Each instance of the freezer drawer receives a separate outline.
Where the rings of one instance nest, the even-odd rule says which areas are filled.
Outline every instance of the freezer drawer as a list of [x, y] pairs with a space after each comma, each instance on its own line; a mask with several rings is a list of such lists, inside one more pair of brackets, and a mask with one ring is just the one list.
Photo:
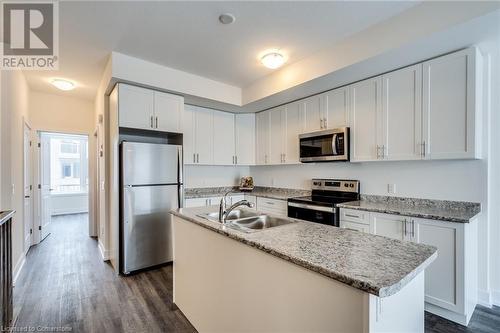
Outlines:
[[177, 145], [156, 144], [132, 142], [122, 142], [123, 185], [138, 185], [161, 184], [171, 184], [182, 183], [181, 175], [180, 171], [182, 167], [182, 147]]
[[123, 208], [124, 212], [122, 229], [123, 273], [127, 274], [132, 271], [168, 262], [173, 261], [172, 248], [171, 215], [169, 214], [170, 209], [178, 208], [178, 191], [183, 189], [179, 186], [175, 185], [169, 185], [165, 186], [125, 186], [123, 190]]

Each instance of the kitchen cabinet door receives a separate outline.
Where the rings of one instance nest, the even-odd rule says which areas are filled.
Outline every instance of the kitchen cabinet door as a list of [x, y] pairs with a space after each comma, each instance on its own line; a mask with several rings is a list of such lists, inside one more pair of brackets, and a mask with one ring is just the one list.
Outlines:
[[384, 159], [391, 160], [417, 160], [422, 158], [422, 141], [421, 137], [422, 129], [421, 87], [422, 65], [420, 64], [389, 73], [382, 76], [382, 116], [383, 122], [381, 130], [382, 136], [381, 149], [380, 153]]
[[269, 155], [269, 164], [281, 164], [283, 161], [283, 135], [282, 122], [281, 118], [285, 108], [279, 107], [265, 112], [270, 112], [270, 132], [269, 136], [270, 140], [269, 146], [270, 148]]
[[236, 164], [241, 165], [254, 165], [256, 156], [255, 147], [255, 114], [251, 113], [252, 114], [235, 114], [235, 142], [236, 160]]
[[185, 105], [183, 119], [183, 150], [184, 164], [196, 164], [195, 141], [195, 114], [197, 107], [189, 105]]
[[209, 165], [213, 164], [213, 111], [209, 109], [203, 108], [197, 108], [195, 115], [195, 144], [196, 164], [205, 164]]
[[257, 144], [256, 148], [257, 156], [257, 161], [256, 161], [258, 165], [264, 165], [269, 163], [269, 152], [270, 148], [269, 146], [270, 138], [269, 140], [270, 130], [270, 113], [271, 112], [267, 111], [256, 113], [256, 138]]
[[476, 58], [479, 57], [475, 48], [471, 48], [434, 59], [423, 63], [423, 116], [424, 124], [423, 128], [425, 148], [425, 157], [429, 159], [449, 159], [478, 158], [480, 153], [476, 136], [480, 137], [477, 129], [479, 125], [479, 108], [476, 108], [476, 96], [477, 92], [476, 81]]
[[323, 115], [321, 111], [321, 96], [317, 95], [302, 100], [304, 111], [304, 132], [312, 132], [320, 130], [325, 128], [323, 124], [324, 124]]
[[438, 257], [430, 265], [426, 270], [425, 277], [425, 300], [435, 305], [448, 309], [452, 311], [463, 312], [464, 300], [464, 276], [463, 265], [464, 233], [463, 224], [453, 223], [416, 218], [412, 219], [416, 229], [415, 242], [434, 246], [438, 248]]
[[295, 102], [286, 105], [286, 108], [282, 114], [282, 127], [284, 131], [283, 135], [284, 139], [283, 140], [283, 159], [284, 163], [293, 164], [299, 163], [299, 134], [302, 134], [303, 124], [302, 110], [299, 102]]
[[207, 206], [207, 198], [187, 198], [189, 199], [185, 199], [184, 207], [188, 208], [193, 207], [202, 207]]
[[122, 127], [152, 130], [154, 126], [153, 106], [154, 102], [153, 91], [148, 89], [133, 86], [125, 84], [119, 84], [118, 88], [119, 126]]
[[213, 147], [214, 145], [213, 154], [213, 164], [218, 165], [231, 165], [235, 164], [235, 145], [234, 122], [234, 114], [226, 112], [213, 111]]
[[382, 116], [381, 111], [381, 89], [382, 81], [380, 76], [372, 79], [365, 80], [349, 86], [350, 106], [350, 113], [349, 117], [351, 124], [350, 138], [351, 140], [351, 161], [355, 162], [360, 161], [370, 161], [377, 160], [379, 156], [379, 142], [381, 141], [380, 132]]
[[156, 130], [166, 132], [180, 133], [182, 126], [182, 119], [184, 103], [184, 97], [156, 91], [154, 93], [154, 126]]
[[344, 127], [348, 126], [348, 102], [349, 104], [348, 95], [348, 87], [344, 87], [326, 92], [321, 95], [321, 106], [323, 122], [323, 126], [328, 129], [335, 128]]
[[371, 233], [382, 236], [395, 239], [402, 241], [408, 239], [407, 234], [405, 217], [394, 215], [374, 213], [370, 213], [370, 225]]

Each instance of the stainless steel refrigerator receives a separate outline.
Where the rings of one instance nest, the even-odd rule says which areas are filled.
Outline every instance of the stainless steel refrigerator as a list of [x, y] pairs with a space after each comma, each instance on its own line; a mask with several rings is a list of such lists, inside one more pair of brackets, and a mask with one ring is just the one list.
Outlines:
[[170, 210], [181, 206], [183, 195], [182, 170], [182, 146], [177, 145], [124, 142], [121, 145], [121, 173], [122, 177], [121, 210], [121, 271], [125, 274], [141, 269], [172, 261], [173, 259], [171, 220]]

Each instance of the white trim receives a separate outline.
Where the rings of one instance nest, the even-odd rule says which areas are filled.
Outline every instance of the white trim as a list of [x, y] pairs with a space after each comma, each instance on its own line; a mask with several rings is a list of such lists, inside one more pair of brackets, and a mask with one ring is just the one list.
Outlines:
[[467, 317], [466, 315], [451, 311], [442, 307], [437, 306], [428, 302], [425, 302], [425, 311], [429, 312], [444, 318], [455, 322], [461, 324], [459, 325], [467, 326], [471, 316]]
[[492, 297], [492, 304], [496, 306], [500, 306], [500, 290], [493, 290], [491, 291]]
[[13, 286], [15, 286], [23, 267], [24, 267], [26, 260], [26, 254], [25, 256], [24, 252], [17, 262], [14, 269], [13, 274]]
[[104, 262], [110, 260], [109, 255], [109, 251], [106, 250], [100, 240], [98, 240], [98, 246], [101, 256]]
[[491, 291], [478, 289], [478, 304], [479, 304], [486, 307], [491, 308], [493, 304]]

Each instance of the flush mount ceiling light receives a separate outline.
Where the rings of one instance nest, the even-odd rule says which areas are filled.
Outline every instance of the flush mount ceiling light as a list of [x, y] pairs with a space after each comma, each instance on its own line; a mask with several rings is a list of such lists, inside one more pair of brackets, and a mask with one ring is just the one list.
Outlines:
[[235, 21], [235, 17], [233, 14], [229, 13], [224, 13], [219, 16], [219, 19], [220, 23], [227, 25], [227, 24], [231, 24]]
[[72, 82], [66, 80], [60, 79], [53, 79], [51, 83], [60, 90], [67, 91], [71, 90], [75, 88], [75, 84]]
[[277, 52], [270, 52], [261, 57], [261, 63], [266, 67], [271, 69], [275, 69], [281, 67], [285, 62], [285, 58], [281, 53]]

